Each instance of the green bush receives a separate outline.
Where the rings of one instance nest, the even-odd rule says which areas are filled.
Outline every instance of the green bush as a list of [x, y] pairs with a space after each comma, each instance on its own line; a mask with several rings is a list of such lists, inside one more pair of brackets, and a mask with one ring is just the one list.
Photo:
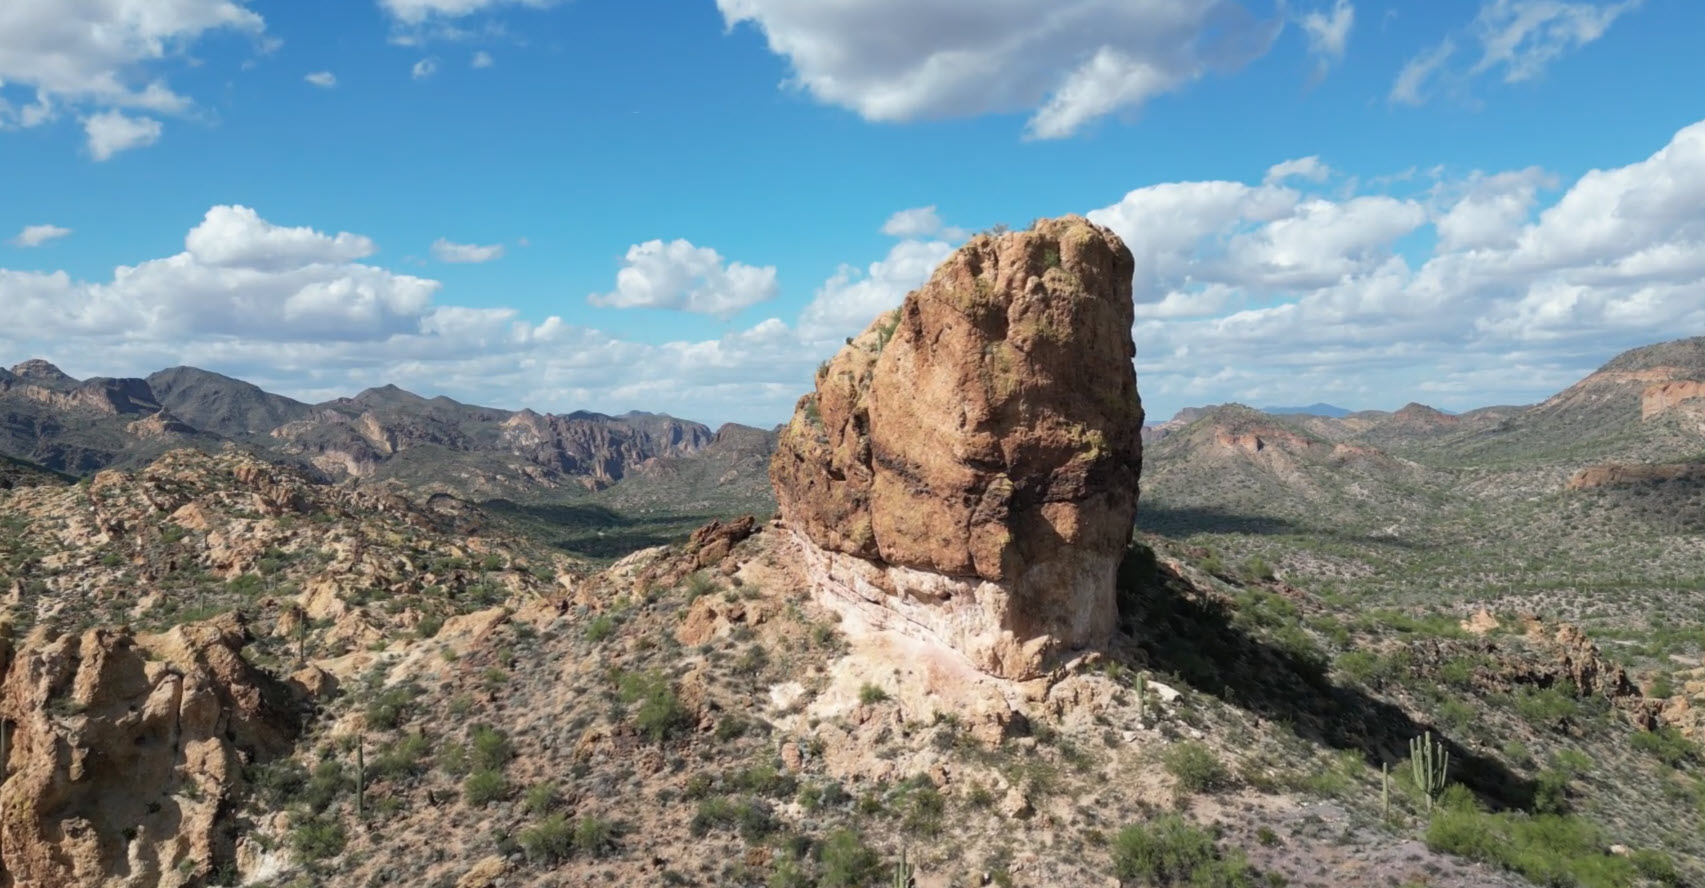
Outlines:
[[[1511, 812], [1489, 813], [1479, 809], [1468, 795], [1455, 796], [1431, 819], [1426, 832], [1426, 842], [1433, 850], [1455, 854], [1517, 872], [1536, 884], [1561, 888], [1632, 888], [1642, 871], [1633, 858], [1607, 854], [1603, 838], [1591, 824], [1575, 816], [1552, 814], [1529, 815]], [[1656, 871], [1661, 869], [1663, 861], [1649, 855], [1640, 858]]]
[[877, 853], [868, 847], [857, 832], [849, 829], [839, 829], [829, 834], [821, 849], [822, 876], [818, 883], [825, 888], [859, 888], [873, 883], [883, 875], [881, 861]]
[[342, 763], [336, 760], [329, 759], [320, 762], [315, 768], [304, 789], [302, 797], [310, 810], [316, 813], [325, 811], [346, 789], [350, 782], [345, 775]]
[[335, 818], [313, 815], [294, 820], [290, 835], [291, 847], [301, 861], [314, 861], [334, 857], [342, 852], [347, 842], [347, 836], [343, 826]]
[[465, 799], [470, 804], [482, 806], [501, 799], [509, 793], [508, 781], [500, 771], [492, 770], [480, 770], [471, 774], [464, 780], [463, 789]]
[[430, 747], [430, 742], [423, 733], [414, 733], [381, 747], [368, 766], [370, 774], [387, 779], [398, 780], [419, 774], [422, 770], [421, 762]]
[[1163, 768], [1177, 780], [1177, 788], [1180, 793], [1210, 792], [1226, 788], [1230, 783], [1230, 773], [1212, 750], [1198, 742], [1191, 741], [1177, 744], [1167, 749], [1163, 755]]
[[601, 615], [589, 621], [584, 634], [588, 640], [594, 642], [600, 642], [608, 638], [614, 632], [615, 622], [613, 618], [607, 615]]
[[624, 703], [639, 703], [635, 716], [635, 725], [639, 732], [655, 742], [661, 743], [685, 730], [691, 723], [692, 715], [680, 702], [666, 676], [654, 671], [624, 675], [619, 682], [619, 697]]
[[308, 771], [295, 759], [283, 758], [268, 763], [252, 766], [245, 771], [245, 776], [250, 786], [273, 807], [280, 807], [294, 800], [304, 789], [308, 781]]
[[579, 819], [575, 825], [573, 841], [575, 851], [580, 854], [597, 858], [605, 857], [614, 852], [617, 846], [618, 830], [617, 825], [612, 821], [595, 816], [587, 816]]
[[1522, 692], [1515, 696], [1515, 706], [1518, 713], [1531, 724], [1544, 727], [1559, 727], [1578, 715], [1580, 707], [1576, 697], [1558, 685], [1543, 690]]
[[1685, 737], [1674, 726], [1665, 726], [1657, 730], [1637, 732], [1633, 737], [1633, 746], [1638, 750], [1653, 755], [1672, 767], [1676, 767], [1688, 761], [1695, 760], [1699, 757], [1698, 747]]
[[550, 814], [533, 826], [523, 830], [517, 836], [518, 843], [528, 858], [535, 861], [553, 862], [568, 858], [573, 850], [574, 828], [563, 814]]
[[1190, 886], [1194, 888], [1253, 888], [1255, 882], [1241, 851], [1234, 850], [1221, 855], [1210, 834], [1187, 823], [1177, 815], [1168, 815], [1148, 824], [1127, 826], [1117, 834], [1112, 843], [1111, 852], [1115, 874], [1122, 884], [1163, 888], [1167, 886]]
[[410, 683], [382, 691], [366, 708], [366, 720], [369, 727], [379, 730], [390, 730], [405, 722], [412, 715], [414, 702], [421, 692], [419, 688]]
[[860, 689], [859, 694], [860, 702], [867, 705], [875, 704], [888, 700], [889, 696], [883, 688], [871, 683], [865, 683]]
[[545, 781], [529, 788], [523, 796], [524, 806], [531, 813], [537, 815], [543, 815], [556, 806], [559, 800], [556, 781]]
[[481, 724], [473, 727], [470, 740], [470, 757], [475, 768], [482, 770], [493, 770], [502, 768], [514, 755], [513, 748], [506, 734], [488, 725]]
[[903, 830], [909, 834], [933, 839], [942, 833], [945, 810], [945, 798], [932, 784], [914, 787], [907, 795], [904, 806]]
[[760, 800], [750, 798], [738, 800], [716, 797], [701, 801], [689, 825], [690, 831], [695, 837], [702, 837], [714, 829], [737, 831], [746, 841], [758, 841], [776, 830], [778, 826], [768, 805]]

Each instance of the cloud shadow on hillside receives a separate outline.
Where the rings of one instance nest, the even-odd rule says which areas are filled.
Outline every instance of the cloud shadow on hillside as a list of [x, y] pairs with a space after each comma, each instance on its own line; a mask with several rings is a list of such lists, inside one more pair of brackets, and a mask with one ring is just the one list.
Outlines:
[[1319, 651], [1295, 649], [1256, 637], [1234, 624], [1224, 605], [1195, 591], [1189, 581], [1156, 563], [1152, 551], [1135, 544], [1121, 567], [1119, 589], [1121, 625], [1152, 670], [1176, 675], [1194, 689], [1272, 721], [1288, 724], [1300, 738], [1335, 749], [1357, 751], [1370, 766], [1395, 765], [1407, 758], [1411, 739], [1429, 731], [1444, 740], [1452, 758], [1451, 780], [1465, 786], [1494, 808], [1531, 809], [1535, 787], [1498, 761], [1476, 753], [1449, 739], [1437, 726], [1414, 720], [1401, 708], [1354, 687], [1333, 684], [1327, 677], [1327, 664]]

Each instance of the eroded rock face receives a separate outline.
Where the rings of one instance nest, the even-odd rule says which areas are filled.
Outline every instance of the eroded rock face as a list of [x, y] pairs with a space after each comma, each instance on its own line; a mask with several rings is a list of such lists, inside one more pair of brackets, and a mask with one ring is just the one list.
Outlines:
[[1033, 678], [1055, 654], [1105, 642], [1115, 624], [1114, 573], [1132, 530], [1137, 505], [1142, 415], [1132, 363], [1131, 253], [1112, 232], [1077, 217], [1041, 221], [1033, 230], [975, 238], [940, 266], [931, 281], [855, 339], [825, 366], [780, 439], [770, 471], [784, 522], [802, 541], [807, 567], [821, 598], [857, 609], [879, 623], [933, 636], [965, 653], [980, 669], [1009, 678]]
[[6, 722], [5, 781], [0, 789], [0, 885], [166, 886], [197, 883], [235, 856], [231, 798], [241, 786], [243, 765], [287, 750], [295, 725], [286, 691], [250, 667], [238, 654], [247, 637], [243, 625], [230, 616], [182, 626], [162, 635], [133, 638], [105, 630], [55, 637], [39, 629], [18, 645], [0, 648], [6, 672], [0, 690], [0, 717]]

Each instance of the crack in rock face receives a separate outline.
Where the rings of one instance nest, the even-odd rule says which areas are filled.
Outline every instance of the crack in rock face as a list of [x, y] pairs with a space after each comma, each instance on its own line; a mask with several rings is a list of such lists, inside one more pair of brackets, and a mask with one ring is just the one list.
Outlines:
[[778, 445], [770, 470], [783, 520], [798, 540], [817, 597], [835, 607], [859, 609], [867, 622], [948, 644], [990, 674], [1020, 680], [1041, 675], [1064, 654], [1104, 644], [1115, 628], [1115, 572], [1132, 532], [1138, 500], [1143, 416], [1133, 366], [1132, 254], [1113, 232], [1078, 217], [1039, 221], [1031, 230], [974, 238], [941, 265], [928, 283], [874, 323], [819, 370], [816, 391], [802, 398]]

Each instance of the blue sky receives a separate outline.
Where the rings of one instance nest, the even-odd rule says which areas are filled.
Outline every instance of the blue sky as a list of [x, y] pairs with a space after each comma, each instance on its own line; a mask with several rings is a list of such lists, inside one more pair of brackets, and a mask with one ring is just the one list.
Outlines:
[[12, 0], [0, 19], [0, 287], [0, 362], [43, 355], [78, 375], [126, 375], [189, 362], [314, 400], [386, 382], [490, 405], [555, 410], [660, 410], [709, 421], [780, 422], [833, 348], [913, 287], [970, 231], [1075, 211], [1114, 227], [1137, 252], [1139, 385], [1155, 419], [1186, 405], [1230, 400], [1394, 408], [1414, 399], [1450, 409], [1541, 399], [1630, 345], [1705, 333], [1705, 144], [1702, 54], [1705, 7], [1691, 2], [1293, 0], [1290, 4], [1139, 0], [559, 0]]

